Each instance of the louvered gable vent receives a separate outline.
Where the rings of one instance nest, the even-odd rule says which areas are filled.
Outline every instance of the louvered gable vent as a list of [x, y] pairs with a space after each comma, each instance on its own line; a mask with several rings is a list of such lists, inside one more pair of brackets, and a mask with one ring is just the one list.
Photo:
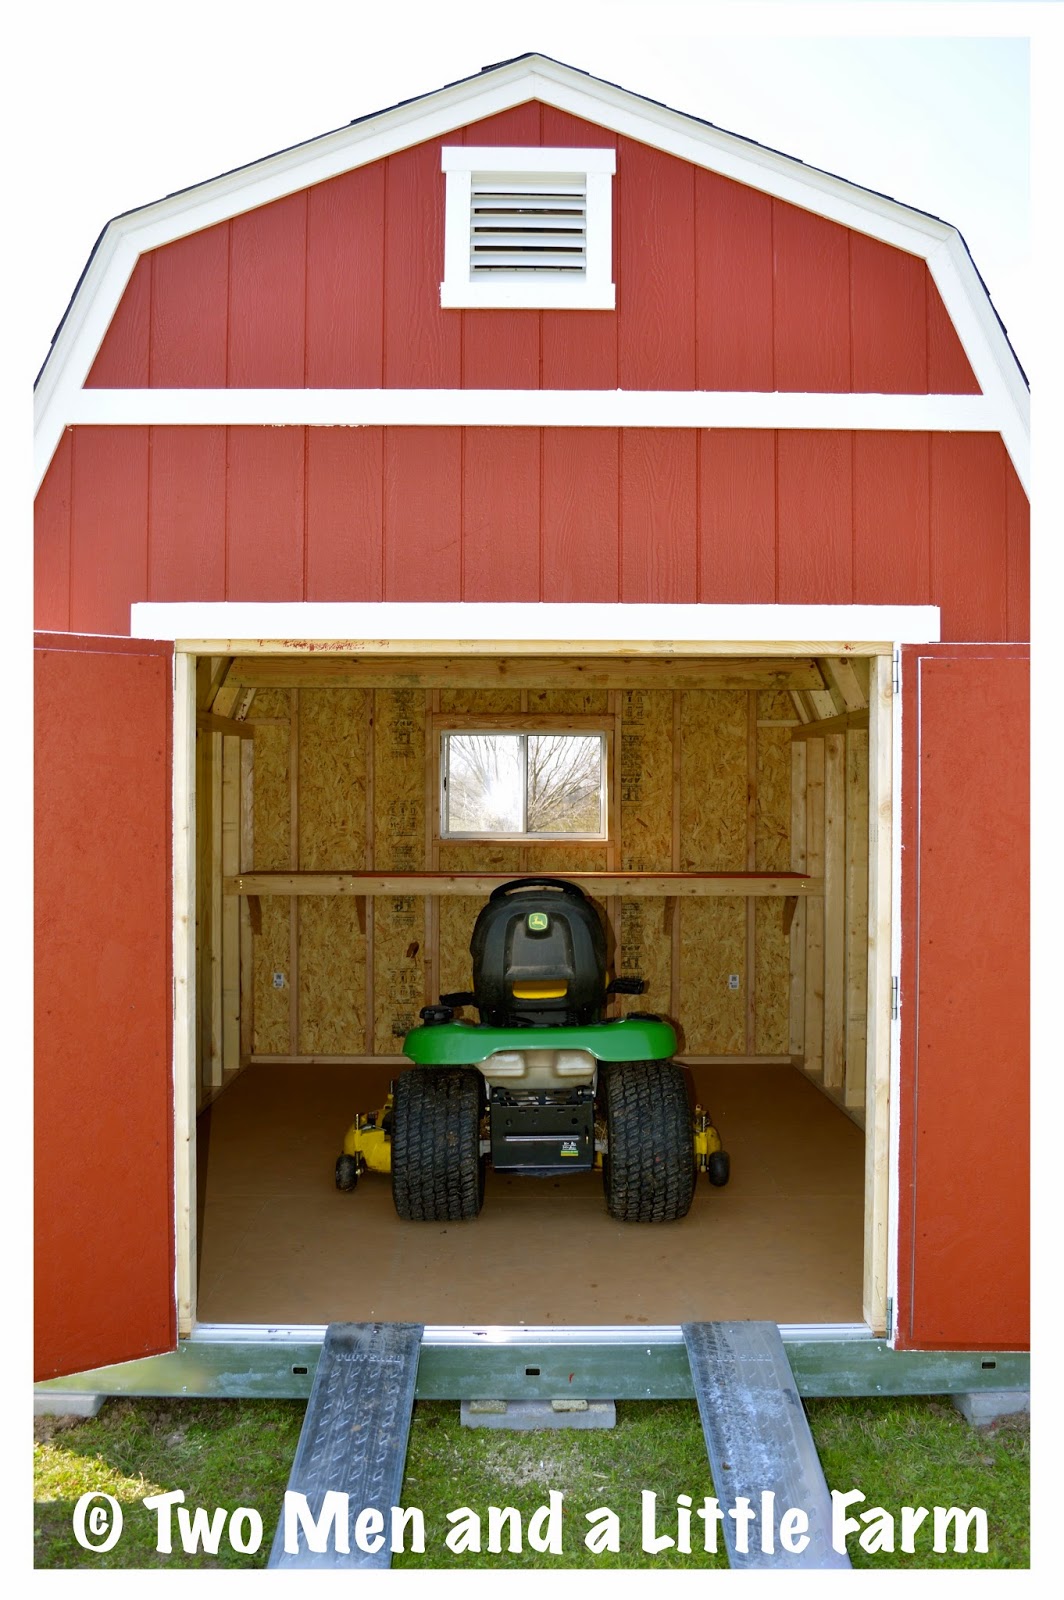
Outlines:
[[531, 175], [527, 174], [472, 173], [469, 238], [471, 275], [506, 273], [585, 274], [587, 247], [587, 186], [584, 174]]
[[440, 161], [445, 180], [444, 276], [439, 289], [441, 307], [596, 309], [615, 309], [615, 290], [612, 279], [612, 179], [617, 165], [614, 148], [443, 146]]

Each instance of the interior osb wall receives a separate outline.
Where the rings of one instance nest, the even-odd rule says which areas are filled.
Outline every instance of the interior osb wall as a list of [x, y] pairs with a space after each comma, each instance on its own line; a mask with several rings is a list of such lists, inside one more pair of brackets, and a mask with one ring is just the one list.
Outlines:
[[[862, 727], [812, 738], [788, 692], [761, 689], [576, 689], [260, 688], [253, 694], [246, 741], [204, 731], [197, 749], [200, 1050], [204, 1086], [221, 1085], [233, 1066], [260, 1059], [316, 1060], [395, 1058], [422, 1005], [448, 991], [471, 987], [469, 940], [481, 896], [262, 896], [230, 913], [221, 891], [221, 872], [240, 871], [488, 871], [508, 874], [584, 870], [759, 872], [801, 870], [825, 879], [824, 896], [601, 898], [613, 970], [646, 979], [646, 994], [614, 1001], [614, 1010], [650, 1009], [672, 1018], [686, 1058], [791, 1058], [856, 1116], [863, 1105], [867, 958], [868, 734]], [[600, 718], [610, 746], [609, 839], [602, 843], [490, 844], [439, 839], [434, 752], [449, 715]], [[239, 925], [239, 953], [224, 948]]]

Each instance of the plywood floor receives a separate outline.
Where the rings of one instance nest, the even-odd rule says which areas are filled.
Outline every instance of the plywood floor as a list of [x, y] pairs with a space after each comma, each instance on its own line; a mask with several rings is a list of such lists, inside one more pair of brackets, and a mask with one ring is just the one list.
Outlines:
[[675, 1324], [685, 1320], [752, 1318], [792, 1323], [861, 1322], [863, 1135], [813, 1086], [787, 1065], [695, 1068], [697, 1096], [711, 1111], [732, 1159], [732, 1182], [720, 1191], [701, 1178], [689, 1216], [679, 1223], [651, 1226], [620, 1224], [608, 1218], [598, 1174], [543, 1180], [496, 1176], [489, 1169], [484, 1210], [475, 1222], [440, 1224], [400, 1223], [393, 1210], [388, 1179], [367, 1174], [353, 1194], [339, 1194], [332, 1179], [335, 1159], [354, 1112], [380, 1105], [389, 1072], [371, 1068], [255, 1066], [247, 1069], [199, 1120], [199, 1321], [315, 1325], [337, 1320], [411, 1320], [434, 1324]]

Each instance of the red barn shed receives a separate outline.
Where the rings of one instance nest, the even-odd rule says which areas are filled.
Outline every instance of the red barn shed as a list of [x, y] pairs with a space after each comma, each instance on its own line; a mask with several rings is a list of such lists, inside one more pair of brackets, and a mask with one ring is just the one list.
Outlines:
[[[525, 56], [117, 218], [102, 233], [38, 380], [36, 550], [36, 1376], [64, 1387], [116, 1392], [304, 1394], [328, 1322], [423, 1321], [420, 1395], [552, 1395], [560, 1378], [611, 1396], [690, 1394], [680, 1324], [719, 1317], [777, 1322], [805, 1393], [1024, 1386], [1027, 1339], [1027, 873], [1028, 399], [1025, 380], [959, 233], [949, 224], [543, 57]], [[528, 1185], [492, 1175], [484, 1215], [460, 1228], [399, 1222], [383, 1179], [337, 1195], [331, 1165], [352, 1112], [379, 1104], [420, 1006], [465, 983], [470, 925], [486, 890], [508, 877], [543, 870], [589, 885], [608, 919], [617, 971], [641, 973], [733, 1155], [731, 1186], [701, 1190], [684, 1222], [642, 1230], [610, 1221], [592, 1176]], [[603, 751], [604, 826], [575, 840], [449, 829], [440, 766], [450, 734], [595, 733]]]

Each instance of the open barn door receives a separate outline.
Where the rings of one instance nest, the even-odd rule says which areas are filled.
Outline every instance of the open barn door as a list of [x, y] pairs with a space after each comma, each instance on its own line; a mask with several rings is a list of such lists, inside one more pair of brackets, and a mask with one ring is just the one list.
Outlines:
[[44, 1379], [175, 1348], [171, 932], [172, 788], [172, 645], [144, 641], [62, 634], [35, 637], [35, 1378]]
[[1026, 645], [910, 646], [903, 651], [902, 916], [898, 1345], [909, 1348], [1025, 1349], [1028, 1343], [1029, 1291], [1029, 663]]

